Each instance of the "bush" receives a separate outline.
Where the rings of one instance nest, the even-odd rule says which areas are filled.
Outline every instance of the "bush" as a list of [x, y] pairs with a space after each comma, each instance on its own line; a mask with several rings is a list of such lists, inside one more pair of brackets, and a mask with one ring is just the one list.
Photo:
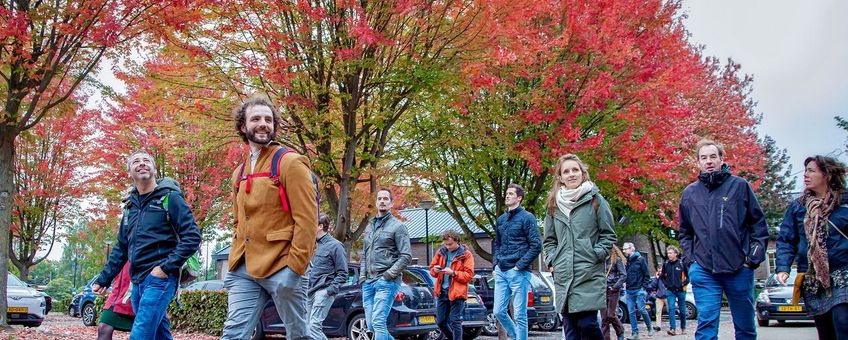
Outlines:
[[[168, 312], [171, 322], [171, 329], [192, 333], [203, 333], [214, 336], [220, 336], [222, 332], [227, 313], [227, 295], [226, 291], [182, 291], [181, 296], [182, 306], [178, 306], [176, 296], [172, 301], [168, 308]], [[99, 323], [100, 313], [105, 303], [105, 297], [99, 295], [95, 301], [95, 308], [97, 315], [97, 323]]]
[[66, 312], [68, 307], [74, 296], [72, 293], [72, 283], [67, 279], [59, 277], [60, 278], [55, 278], [48, 283], [45, 289], [45, 293], [51, 296], [53, 303], [52, 310]]
[[183, 291], [181, 299], [182, 306], [177, 306], [177, 301], [176, 296], [171, 303], [168, 310], [171, 317], [172, 324], [172, 328], [181, 331], [193, 333], [199, 332], [214, 336], [220, 336], [222, 332], [224, 323], [226, 319], [228, 306], [227, 301], [227, 291], [200, 291]]

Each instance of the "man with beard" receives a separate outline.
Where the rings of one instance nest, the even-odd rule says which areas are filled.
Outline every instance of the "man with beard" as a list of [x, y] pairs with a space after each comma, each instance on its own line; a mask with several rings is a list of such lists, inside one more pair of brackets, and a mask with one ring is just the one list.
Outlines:
[[228, 291], [228, 313], [221, 339], [250, 339], [268, 298], [273, 299], [278, 313], [285, 326], [288, 339], [309, 339], [307, 319], [308, 315], [307, 298], [308, 277], [307, 268], [315, 250], [315, 227], [318, 223], [318, 209], [309, 161], [306, 157], [286, 150], [274, 140], [281, 123], [279, 113], [267, 98], [253, 97], [239, 107], [235, 113], [236, 130], [250, 149], [249, 158], [234, 171], [232, 180], [234, 184], [233, 205], [234, 210], [233, 237], [228, 260], [229, 272], [225, 279], [225, 286]]
[[411, 246], [406, 226], [391, 214], [392, 202], [392, 194], [388, 189], [382, 188], [377, 193], [376, 203], [378, 210], [378, 214], [371, 222], [366, 231], [360, 266], [360, 281], [362, 289], [363, 303], [367, 326], [373, 332], [375, 340], [387, 340], [394, 339], [388, 332], [387, 319], [391, 310], [395, 296], [400, 289], [402, 272], [411, 261]]
[[156, 179], [156, 167], [152, 156], [144, 151], [135, 151], [127, 159], [128, 172], [135, 185], [127, 197], [116, 243], [103, 270], [92, 285], [93, 292], [100, 295], [105, 294], [107, 289], [128, 260], [132, 285], [131, 302], [136, 315], [129, 339], [171, 339], [170, 323], [166, 316], [166, 310], [176, 292], [181, 268], [187, 259], [199, 249], [201, 239], [199, 230], [191, 211], [182, 194], [176, 181], [170, 178]]

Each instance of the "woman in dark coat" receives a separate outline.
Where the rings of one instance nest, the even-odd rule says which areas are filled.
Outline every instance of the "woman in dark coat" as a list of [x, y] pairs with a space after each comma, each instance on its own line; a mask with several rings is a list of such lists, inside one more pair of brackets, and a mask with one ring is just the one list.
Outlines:
[[626, 267], [626, 257], [616, 245], [613, 245], [610, 255], [606, 259], [605, 265], [607, 276], [607, 285], [606, 298], [607, 304], [606, 309], [602, 313], [602, 332], [606, 340], [611, 340], [610, 335], [610, 325], [614, 328], [618, 340], [624, 339], [624, 328], [616, 313], [619, 303], [619, 299], [625, 282], [627, 277]]
[[816, 156], [805, 159], [804, 194], [796, 201], [792, 202], [781, 225], [777, 245], [777, 280], [785, 285], [793, 260], [798, 256], [798, 275], [795, 284], [795, 290], [799, 289], [808, 313], [813, 315], [820, 339], [848, 339], [848, 235], [848, 197], [845, 184], [846, 165], [833, 158], [821, 156]]
[[598, 311], [606, 308], [606, 280], [604, 262], [616, 239], [613, 227], [613, 217], [608, 203], [600, 194], [598, 188], [590, 180], [586, 165], [575, 155], [568, 154], [560, 157], [554, 170], [554, 185], [548, 197], [543, 246], [545, 253], [545, 261], [552, 269], [556, 291], [555, 304], [562, 317], [564, 338], [570, 340], [599, 340], [603, 338], [598, 320]]

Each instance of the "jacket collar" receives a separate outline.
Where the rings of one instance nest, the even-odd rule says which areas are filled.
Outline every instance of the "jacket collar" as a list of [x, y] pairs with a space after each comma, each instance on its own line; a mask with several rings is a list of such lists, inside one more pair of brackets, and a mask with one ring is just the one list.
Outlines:
[[507, 211], [508, 217], [511, 218], [523, 211], [524, 211], [523, 207], [520, 205], [514, 209], [510, 210]]
[[706, 186], [709, 190], [713, 190], [717, 188], [723, 184], [731, 175], [730, 168], [726, 163], [722, 163], [721, 169], [713, 172], [701, 172], [698, 177], [699, 181]]
[[[456, 255], [454, 259], [460, 259], [462, 255], [463, 257], [465, 254], [467, 249], [466, 246], [460, 243], [459, 246], [456, 251]], [[447, 251], [448, 253], [447, 247], [443, 246], [439, 248], [439, 253], [443, 256], [447, 256]]]

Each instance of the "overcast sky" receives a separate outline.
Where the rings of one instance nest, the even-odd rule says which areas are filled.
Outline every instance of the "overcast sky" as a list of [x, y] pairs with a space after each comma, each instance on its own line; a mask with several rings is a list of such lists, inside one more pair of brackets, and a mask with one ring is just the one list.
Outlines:
[[[743, 72], [754, 76], [752, 97], [758, 104], [755, 111], [764, 114], [759, 135], [771, 135], [780, 147], [788, 150], [795, 173], [802, 171], [804, 158], [816, 154], [838, 155], [841, 160], [848, 161], [848, 155], [842, 154], [848, 133], [836, 127], [833, 116], [848, 116], [848, 1], [842, 0], [776, 1], [754, 0], [684, 0], [682, 9], [689, 16], [684, 22], [690, 32], [693, 43], [705, 46], [705, 54], [724, 60], [731, 58], [742, 65]], [[799, 189], [804, 185], [800, 176], [796, 183]]]

